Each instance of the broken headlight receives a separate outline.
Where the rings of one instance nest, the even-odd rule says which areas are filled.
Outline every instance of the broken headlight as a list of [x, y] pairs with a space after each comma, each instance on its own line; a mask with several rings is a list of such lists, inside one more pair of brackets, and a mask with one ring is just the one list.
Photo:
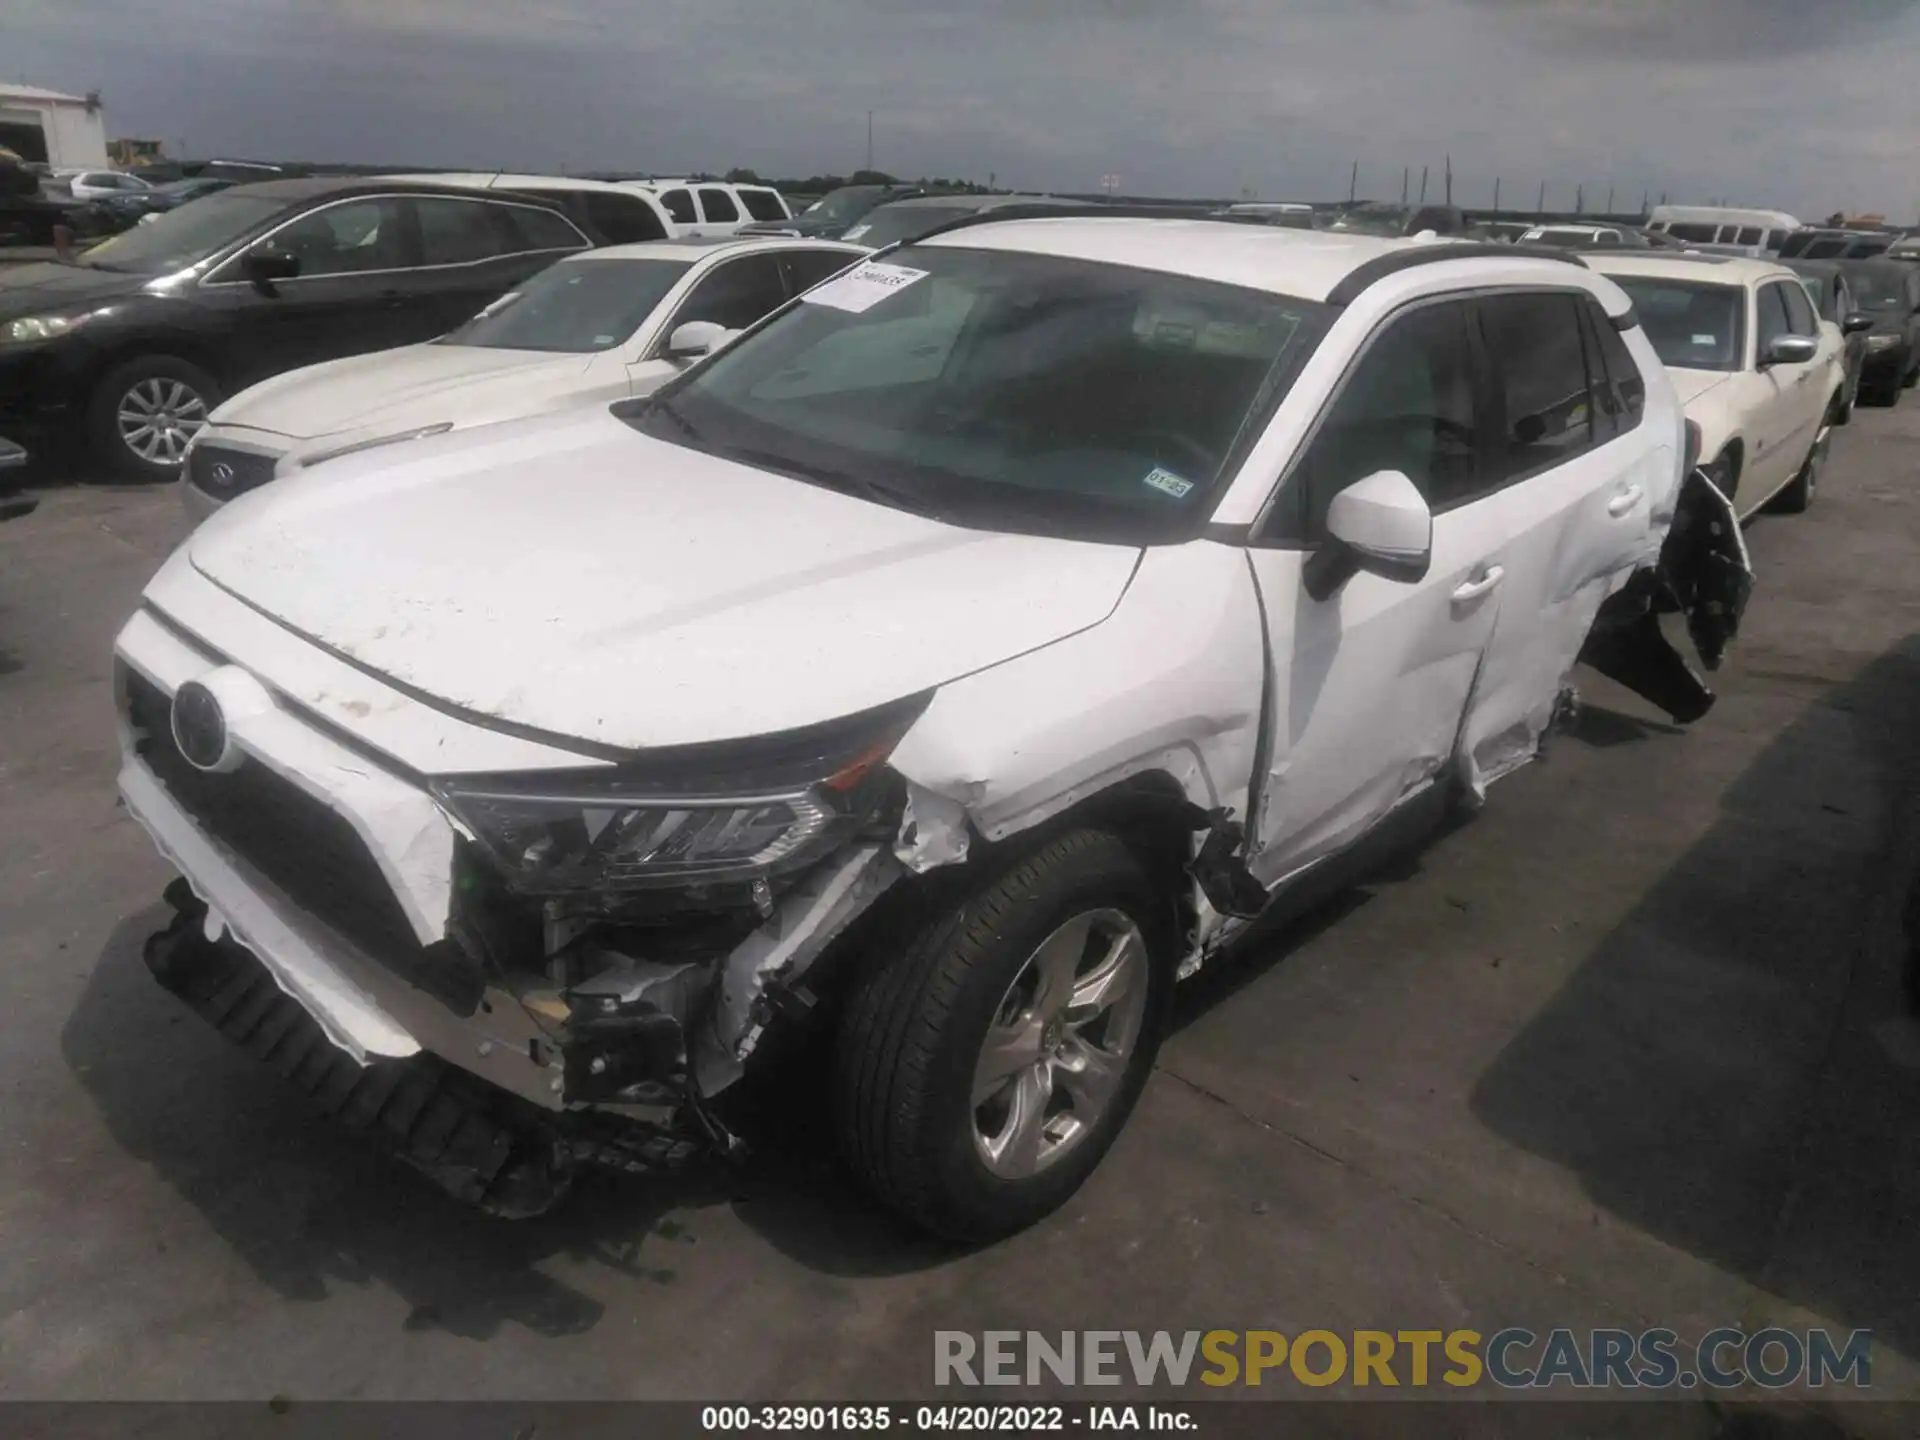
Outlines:
[[885, 794], [883, 762], [930, 697], [922, 695], [845, 720], [752, 741], [687, 747], [596, 770], [541, 774], [450, 777], [430, 784], [436, 798], [473, 838], [516, 891], [536, 895], [561, 895], [754, 880], [807, 866], [842, 843], [871, 817]]

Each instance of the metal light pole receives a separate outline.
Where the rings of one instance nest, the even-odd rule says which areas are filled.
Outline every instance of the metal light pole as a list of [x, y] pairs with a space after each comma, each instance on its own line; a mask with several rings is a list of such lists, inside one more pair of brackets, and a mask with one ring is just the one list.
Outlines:
[[1537, 217], [1544, 218], [1544, 205], [1546, 190], [1546, 182], [1543, 180], [1540, 185], [1536, 213]]
[[1409, 198], [1410, 190], [1410, 167], [1403, 166], [1402, 205], [1406, 204]]
[[1358, 163], [1356, 159], [1352, 164], [1350, 175], [1349, 204], [1357, 198], [1357, 183]]
[[1493, 196], [1493, 209], [1496, 214], [1500, 211], [1501, 178], [1496, 176], [1494, 181]]
[[1427, 197], [1428, 181], [1428, 167], [1423, 164], [1422, 181], [1419, 198], [1423, 205]]
[[1452, 178], [1450, 152], [1445, 158], [1444, 202], [1450, 206], [1452, 202]]

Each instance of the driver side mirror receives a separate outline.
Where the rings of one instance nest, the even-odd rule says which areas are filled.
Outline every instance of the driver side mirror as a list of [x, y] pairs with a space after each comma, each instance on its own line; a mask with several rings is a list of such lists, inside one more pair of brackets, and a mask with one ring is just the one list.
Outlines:
[[264, 295], [273, 296], [276, 292], [274, 282], [297, 278], [301, 269], [300, 257], [263, 242], [247, 250], [241, 258], [241, 269], [251, 284]]
[[1774, 336], [1761, 356], [1761, 368], [1785, 364], [1803, 364], [1812, 361], [1818, 352], [1818, 340], [1813, 337], [1791, 334]]
[[710, 321], [693, 321], [678, 326], [669, 337], [665, 352], [668, 359], [689, 360], [701, 358], [725, 346], [738, 332]]
[[1875, 317], [1866, 313], [1855, 312], [1846, 316], [1843, 321], [1842, 328], [1844, 334], [1849, 335], [1863, 333], [1872, 329], [1875, 323]]
[[1331, 500], [1326, 525], [1329, 540], [1311, 555], [1303, 576], [1309, 595], [1317, 601], [1329, 598], [1353, 574], [1364, 571], [1397, 583], [1415, 583], [1425, 578], [1431, 562], [1432, 511], [1414, 483], [1401, 471], [1378, 471], [1344, 488]]

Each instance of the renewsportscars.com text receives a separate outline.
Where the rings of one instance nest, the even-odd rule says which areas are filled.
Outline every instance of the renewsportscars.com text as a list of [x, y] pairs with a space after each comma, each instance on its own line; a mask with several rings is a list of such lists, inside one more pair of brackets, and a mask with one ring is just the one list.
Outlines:
[[1847, 1385], [1863, 1389], [1871, 1386], [1871, 1332], [1770, 1328], [1751, 1332], [1729, 1327], [1711, 1331], [1692, 1344], [1670, 1330], [1554, 1329], [1544, 1334], [1511, 1327], [1486, 1335], [1473, 1330], [1239, 1331], [935, 1331], [934, 1378], [936, 1385], [1211, 1386], [1295, 1385], [1318, 1388], [1346, 1382], [1358, 1387], [1498, 1387], [1508, 1389], [1670, 1389]]

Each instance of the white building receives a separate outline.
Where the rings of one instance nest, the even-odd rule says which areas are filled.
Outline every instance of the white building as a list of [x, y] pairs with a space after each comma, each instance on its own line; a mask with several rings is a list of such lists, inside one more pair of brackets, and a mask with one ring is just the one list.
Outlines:
[[74, 96], [32, 87], [0, 83], [0, 144], [28, 161], [44, 161], [56, 167], [105, 168], [108, 164], [104, 120], [98, 98]]

